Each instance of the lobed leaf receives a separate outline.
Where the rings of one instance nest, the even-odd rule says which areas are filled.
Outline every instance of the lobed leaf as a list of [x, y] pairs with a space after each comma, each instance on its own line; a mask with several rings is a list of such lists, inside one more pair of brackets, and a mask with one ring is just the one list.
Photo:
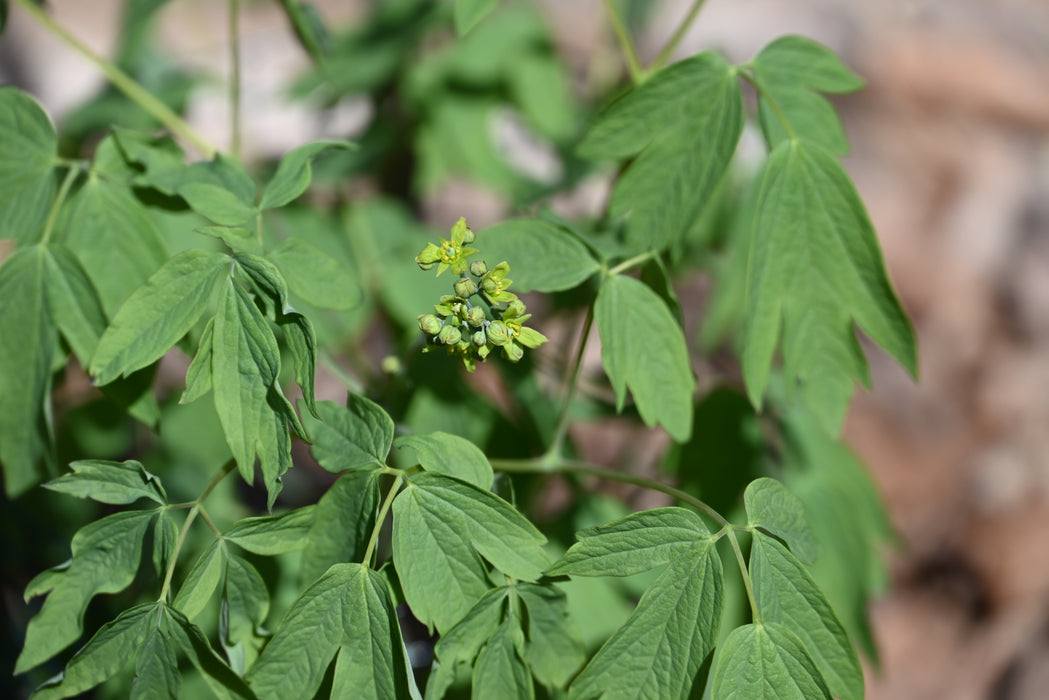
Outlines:
[[714, 670], [711, 695], [719, 700], [812, 700], [819, 698], [830, 700], [831, 693], [802, 643], [787, 627], [774, 623], [756, 623], [742, 626], [734, 630], [721, 646], [717, 665]]
[[192, 664], [200, 673], [211, 692], [221, 700], [233, 700], [237, 699], [254, 700], [255, 696], [243, 679], [218, 656], [200, 629], [189, 621], [181, 612], [170, 607], [165, 607], [164, 612], [167, 630], [169, 634], [182, 653], [187, 656]]
[[229, 530], [222, 534], [224, 539], [256, 554], [270, 556], [301, 550], [305, 547], [307, 535], [315, 524], [315, 506], [310, 505], [292, 510], [280, 515], [248, 518], [240, 520]]
[[296, 381], [301, 389], [306, 407], [314, 417], [318, 417], [315, 398], [315, 378], [317, 358], [317, 341], [313, 324], [307, 316], [295, 311], [280, 315], [277, 325], [282, 329], [285, 342], [292, 356]]
[[785, 541], [792, 553], [802, 561], [810, 564], [816, 560], [820, 550], [819, 543], [806, 520], [804, 503], [777, 481], [766, 477], [762, 477], [751, 482], [746, 488], [744, 495], [744, 501], [749, 526], [758, 527]]
[[212, 369], [214, 318], [208, 320], [200, 339], [197, 351], [187, 370], [186, 379], [186, 388], [179, 400], [179, 404], [191, 403], [211, 391], [213, 386]]
[[301, 580], [312, 581], [334, 564], [362, 560], [373, 528], [380, 500], [379, 471], [350, 471], [342, 475], [321, 498], [316, 507], [313, 523], [306, 535], [302, 563]]
[[522, 292], [532, 291], [551, 292], [571, 289], [581, 284], [599, 270], [600, 266], [583, 243], [566, 229], [540, 219], [517, 219], [503, 222], [485, 229], [478, 234], [478, 241], [485, 260], [491, 268], [503, 260], [510, 260], [515, 289]]
[[568, 602], [565, 593], [551, 585], [520, 583], [515, 589], [527, 611], [525, 658], [536, 680], [550, 688], [563, 688], [576, 674], [586, 660], [586, 650], [578, 625], [569, 616]]
[[329, 149], [353, 149], [357, 146], [349, 141], [333, 140], [323, 140], [306, 144], [292, 150], [283, 157], [276, 171], [264, 190], [259, 206], [260, 210], [284, 206], [300, 196], [308, 187], [312, 178], [311, 165], [312, 160], [323, 151]]
[[219, 638], [233, 669], [240, 675], [255, 663], [263, 639], [260, 633], [269, 611], [269, 593], [261, 576], [253, 565], [241, 557], [234, 555], [227, 558], [223, 595], [219, 621]]
[[494, 476], [492, 468], [485, 454], [473, 443], [459, 436], [439, 431], [423, 435], [409, 435], [397, 437], [393, 445], [399, 450], [407, 449], [413, 451], [418, 464], [425, 470], [457, 477], [469, 482], [485, 490], [490, 490]]
[[56, 156], [57, 136], [48, 116], [31, 96], [12, 86], [2, 86], [0, 90], [0, 130], [5, 136], [0, 142], [0, 238], [13, 238], [20, 243], [26, 243], [39, 235], [56, 190], [53, 167]]
[[393, 442], [394, 422], [381, 407], [363, 396], [351, 394], [347, 398], [347, 406], [343, 407], [333, 402], [323, 401], [315, 403], [321, 422], [307, 420], [313, 440], [310, 450], [322, 467], [334, 473], [350, 470], [379, 468], [383, 466]]
[[126, 300], [102, 336], [90, 363], [89, 370], [97, 384], [106, 384], [121, 376], [126, 376], [158, 359], [191, 329], [206, 309], [216, 282], [229, 262], [229, 257], [221, 253], [199, 250], [188, 250], [170, 259]]
[[152, 626], [143, 644], [137, 651], [136, 673], [132, 683], [130, 696], [132, 700], [153, 700], [162, 698], [179, 699], [181, 687], [181, 679], [174, 645], [171, 639], [157, 627]]
[[693, 395], [696, 384], [691, 368], [683, 331], [660, 297], [640, 281], [620, 275], [612, 275], [605, 280], [598, 293], [594, 311], [602, 345], [602, 361], [615, 391], [618, 409], [622, 410], [629, 387], [645, 425], [661, 424], [677, 442], [686, 442], [692, 430]]
[[84, 366], [88, 363], [106, 326], [106, 319], [96, 291], [86, 272], [72, 252], [60, 244], [51, 243], [44, 247], [44, 256], [47, 304], [54, 323], [77, 357]]
[[292, 291], [308, 303], [319, 308], [343, 311], [350, 310], [362, 302], [363, 292], [350, 276], [344, 265], [302, 238], [292, 237], [282, 242], [280, 246], [269, 252], [268, 256], [284, 274]]
[[488, 698], [517, 698], [523, 700], [531, 700], [535, 697], [533, 681], [527, 664], [524, 659], [524, 636], [520, 626], [519, 617], [510, 615], [502, 624], [478, 655], [472, 678], [472, 699], [477, 700]]
[[197, 560], [185, 579], [174, 600], [172, 605], [183, 613], [187, 619], [192, 619], [202, 612], [218, 587], [225, 569], [225, 564], [229, 555], [223, 539], [216, 539]]
[[117, 504], [130, 504], [141, 498], [147, 498], [163, 506], [167, 503], [166, 494], [161, 483], [157, 477], [146, 470], [140, 462], [133, 460], [118, 462], [103, 460], [79, 460], [69, 464], [72, 471], [55, 480], [49, 482], [43, 485], [50, 490], [82, 498], [89, 498], [102, 503]]
[[630, 576], [667, 563], [694, 549], [697, 545], [710, 538], [710, 533], [698, 515], [691, 511], [676, 507], [664, 507], [637, 512], [603, 525], [582, 530], [576, 534], [577, 541], [546, 573], [550, 576], [566, 575], [581, 576]]

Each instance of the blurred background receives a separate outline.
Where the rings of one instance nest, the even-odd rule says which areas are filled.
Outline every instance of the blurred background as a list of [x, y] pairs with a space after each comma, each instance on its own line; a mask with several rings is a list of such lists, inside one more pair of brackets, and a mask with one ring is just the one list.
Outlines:
[[[867, 83], [866, 90], [837, 100], [853, 150], [846, 162], [879, 233], [889, 273], [918, 333], [921, 364], [918, 384], [877, 349], [870, 353], [874, 391], [856, 395], [844, 436], [866, 462], [884, 497], [899, 540], [890, 557], [892, 586], [871, 608], [881, 666], [867, 669], [869, 699], [1038, 700], [1049, 687], [1049, 3], [1039, 0], [710, 0], [677, 51], [679, 58], [713, 47], [735, 62], [746, 61], [776, 35], [799, 33], [831, 46]], [[342, 99], [319, 119], [314, 105], [288, 99], [288, 89], [310, 65], [274, 2], [244, 2], [241, 20], [245, 159], [264, 162], [313, 137], [359, 133], [372, 121], [374, 105], [366, 99]], [[229, 143], [224, 2], [179, 0], [163, 8], [155, 39], [175, 65], [207, 79], [185, 95], [188, 119], [219, 146]], [[14, 9], [0, 47], [0, 83], [16, 83], [34, 93], [59, 124], [104, 84], [96, 70]], [[598, 0], [541, 0], [557, 51], [568, 64], [571, 90], [592, 100], [621, 78], [624, 67]], [[439, 226], [464, 214], [476, 229], [510, 215], [513, 199], [502, 189], [445, 177], [421, 197], [423, 216]], [[49, 0], [48, 7], [59, 21], [101, 54], [114, 55], [123, 7], [121, 0]], [[638, 5], [632, 26], [643, 62], [651, 61], [691, 4], [685, 0], [656, 0]], [[558, 158], [510, 118], [493, 132], [505, 154], [537, 181], [557, 177]], [[562, 212], [585, 215], [600, 209], [608, 192], [608, 178], [585, 179], [556, 205]], [[363, 17], [371, 4], [360, 0], [315, 0], [328, 22], [345, 26]], [[702, 299], [703, 281], [684, 280], [682, 300]], [[317, 387], [324, 398], [339, 398], [340, 386]]]

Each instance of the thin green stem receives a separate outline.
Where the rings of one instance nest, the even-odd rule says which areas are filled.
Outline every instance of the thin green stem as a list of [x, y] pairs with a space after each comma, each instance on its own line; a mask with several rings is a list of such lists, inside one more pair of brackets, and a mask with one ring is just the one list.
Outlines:
[[241, 102], [240, 97], [241, 75], [239, 29], [239, 0], [228, 0], [229, 6], [229, 15], [228, 24], [231, 74], [230, 83], [231, 135], [231, 151], [234, 158], [239, 160], [241, 147]]
[[652, 251], [648, 251], [634, 256], [622, 262], [608, 270], [608, 276], [619, 274], [644, 262], [655, 257], [656, 253]]
[[264, 246], [263, 219], [262, 211], [260, 209], [256, 215], [256, 230], [257, 241], [260, 247]]
[[564, 400], [558, 419], [555, 434], [547, 453], [550, 459], [558, 459], [562, 454], [564, 441], [567, 433], [569, 413], [578, 390], [580, 372], [585, 350], [594, 319], [593, 304], [591, 304], [587, 310], [577, 350], [570, 373]]
[[382, 504], [362, 559], [362, 564], [366, 566], [370, 566], [371, 559], [377, 545], [382, 526], [403, 481], [403, 477], [397, 476], [390, 488]]
[[199, 515], [216, 537], [221, 537], [222, 533], [215, 525], [208, 515], [203, 505], [198, 503], [197, 507]]
[[731, 546], [736, 558], [751, 609], [753, 620], [756, 622], [761, 622], [761, 615], [757, 604], [752, 582], [746, 562], [736, 536], [734, 528], [729, 527], [726, 532]]
[[511, 473], [563, 473], [596, 477], [602, 479], [624, 483], [663, 493], [693, 507], [723, 527], [729, 527], [730, 523], [719, 513], [706, 503], [682, 490], [649, 478], [614, 470], [575, 460], [563, 459], [555, 463], [550, 463], [544, 460], [508, 460], [492, 459], [491, 464], [496, 471]]
[[199, 513], [202, 518], [217, 535], [222, 535], [203, 511], [202, 504], [218, 484], [231, 472], [236, 468], [236, 461], [231, 459], [225, 463], [218, 473], [211, 479], [200, 495], [193, 503], [187, 515], [168, 564], [158, 601], [166, 601], [170, 588], [176, 564], [190, 527]]
[[695, 0], [678, 28], [650, 66], [647, 72], [650, 74], [662, 68], [670, 59], [702, 8], [705, 4], [706, 0]]
[[59, 211], [80, 171], [81, 166], [78, 164], [70, 167], [62, 183], [55, 199], [51, 206], [44, 224], [41, 244], [45, 245], [49, 242], [57, 217]]
[[746, 70], [738, 70], [739, 74], [749, 83], [750, 83], [773, 112], [791, 140], [795, 140], [797, 137], [790, 123], [778, 104], [753, 75]]
[[30, 0], [13, 0], [17, 5], [38, 23], [97, 67], [113, 85], [171, 131], [206, 157], [211, 158], [217, 149], [166, 105], [136, 82], [113, 63], [95, 52], [56, 22], [43, 10]]
[[639, 59], [635, 45], [615, 5], [614, 0], [605, 0], [605, 5], [611, 25], [619, 43], [632, 81], [636, 86], [644, 81], [644, 72]]

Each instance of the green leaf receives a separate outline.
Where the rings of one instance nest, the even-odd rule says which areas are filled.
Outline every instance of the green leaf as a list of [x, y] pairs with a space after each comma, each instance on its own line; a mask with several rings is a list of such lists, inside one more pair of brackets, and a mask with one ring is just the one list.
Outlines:
[[742, 360], [745, 383], [752, 403], [759, 408], [768, 383], [773, 355], [782, 335], [782, 357], [789, 391], [798, 388], [806, 404], [816, 413], [827, 431], [837, 435], [856, 379], [868, 383], [867, 365], [853, 331], [853, 321], [915, 376], [917, 363], [914, 332], [891, 287], [872, 225], [850, 180], [838, 162], [823, 149], [800, 140], [780, 144], [770, 156], [761, 189], [752, 237], [747, 279], [748, 295]]
[[172, 604], [185, 615], [187, 619], [193, 619], [202, 612], [218, 587], [224, 571], [228, 552], [223, 540], [215, 540], [203, 554], [199, 557], [180, 588]]
[[771, 478], [763, 477], [750, 482], [744, 493], [744, 502], [748, 518], [748, 526], [759, 527], [786, 542], [792, 553], [802, 561], [810, 564], [815, 561], [820, 552], [819, 542], [815, 537], [806, 519], [804, 505], [799, 498], [789, 491], [779, 482]]
[[750, 65], [773, 83], [799, 85], [824, 93], [842, 94], [857, 91], [863, 87], [863, 80], [852, 72], [831, 49], [810, 39], [795, 35], [786, 35], [776, 39], [763, 48]]
[[537, 580], [550, 563], [542, 548], [547, 539], [522, 515], [507, 502], [490, 492], [458, 478], [430, 472], [422, 472], [411, 477], [407, 491], [424, 508], [434, 513], [462, 513], [464, 520], [462, 533], [483, 557], [503, 572], [517, 579], [531, 581]]
[[692, 430], [693, 394], [696, 386], [682, 330], [665, 304], [656, 293], [637, 280], [620, 275], [613, 275], [605, 280], [598, 294], [595, 306], [595, 316], [602, 344], [602, 361], [615, 391], [618, 409], [622, 410], [629, 387], [645, 425], [661, 424], [677, 442], [686, 442]]
[[567, 575], [582, 576], [630, 576], [667, 563], [694, 549], [700, 543], [710, 538], [710, 533], [698, 515], [691, 511], [676, 507], [666, 507], [637, 512], [603, 525], [582, 530], [575, 534], [578, 540], [546, 573], [551, 576]]
[[169, 634], [183, 654], [187, 656], [195, 668], [200, 672], [212, 693], [221, 700], [241, 698], [247, 700], [254, 700], [255, 696], [241, 677], [222, 661], [199, 628], [191, 623], [181, 612], [170, 607], [165, 607], [164, 611]]
[[764, 620], [785, 625], [796, 634], [813, 660], [834, 696], [847, 700], [862, 698], [864, 694], [864, 680], [857, 654], [836, 615], [804, 566], [777, 540], [758, 531], [753, 537], [749, 567], [758, 607]]
[[414, 451], [415, 461], [428, 471], [456, 476], [485, 490], [490, 490], [493, 482], [493, 471], [488, 459], [480, 449], [470, 441], [458, 436], [438, 431], [424, 435], [408, 435], [398, 437], [394, 443], [398, 450], [408, 449]]
[[515, 698], [529, 700], [535, 698], [533, 681], [523, 654], [524, 638], [519, 619], [514, 615], [505, 620], [479, 655], [473, 673], [471, 698], [475, 700], [483, 700], [487, 698]]
[[291, 352], [296, 381], [300, 386], [307, 409], [314, 417], [318, 417], [315, 398], [315, 378], [317, 358], [317, 340], [313, 325], [309, 317], [297, 312], [290, 312], [281, 316], [278, 320], [278, 326], [282, 329], [286, 345]]
[[216, 282], [229, 263], [229, 257], [220, 253], [198, 250], [188, 250], [172, 258], [127, 299], [101, 338], [90, 364], [90, 372], [98, 384], [106, 384], [121, 376], [126, 376], [158, 359], [191, 329], [206, 309]]
[[[488, 590], [456, 625], [440, 636], [434, 648], [435, 654], [441, 666], [452, 669], [459, 664], [472, 664], [480, 651], [499, 628], [506, 611], [504, 603], [507, 598], [509, 590], [506, 586]], [[441, 697], [447, 688], [433, 689], [427, 687], [427, 697]]]
[[213, 383], [212, 376], [212, 359], [214, 318], [208, 320], [199, 342], [197, 352], [191, 362], [186, 375], [186, 388], [179, 400], [179, 405], [190, 403], [205, 395], [212, 390]]
[[478, 234], [478, 244], [490, 268], [503, 261], [509, 261], [515, 290], [523, 292], [531, 291], [550, 292], [572, 289], [596, 273], [601, 267], [583, 243], [568, 231], [549, 222], [537, 219], [518, 219], [504, 222], [488, 228]]
[[390, 598], [387, 584], [380, 574], [360, 564], [343, 564], [348, 576], [343, 607], [343, 628], [342, 647], [336, 661], [331, 697], [383, 700], [390, 698], [408, 698], [412, 696], [407, 675], [408, 668], [396, 610]]
[[262, 257], [248, 253], [238, 253], [234, 257], [239, 267], [248, 277], [253, 287], [273, 304], [278, 315], [283, 313], [288, 307], [287, 285], [283, 275], [276, 265]]
[[[45, 295], [45, 254], [39, 246], [16, 249], [0, 266], [0, 298], [6, 300], [0, 307], [0, 356], [8, 369], [0, 373], [0, 462], [3, 466], [5, 489], [9, 497], [16, 498], [42, 479], [41, 462], [52, 462], [50, 449], [51, 423], [46, 401], [51, 387], [51, 364], [58, 350], [58, 337], [49, 317]], [[5, 89], [0, 89], [0, 95], [9, 94]]]
[[362, 301], [362, 290], [350, 276], [350, 271], [342, 264], [312, 244], [300, 238], [294, 237], [285, 240], [280, 246], [268, 253], [268, 257], [277, 265], [284, 274], [292, 291], [308, 303], [319, 308], [344, 311], [356, 307]]
[[600, 696], [606, 700], [643, 697], [687, 699], [700, 671], [716, 644], [724, 602], [723, 566], [711, 540], [674, 560], [646, 591], [628, 620], [599, 650], [570, 686], [570, 698], [587, 698]]
[[227, 559], [226, 572], [219, 626], [219, 639], [234, 670], [241, 675], [254, 664], [263, 641], [261, 634], [266, 617], [269, 612], [269, 594], [261, 576], [254, 566], [241, 557], [234, 555]]
[[256, 554], [270, 556], [300, 550], [305, 547], [307, 536], [315, 522], [315, 506], [311, 505], [292, 510], [281, 515], [249, 518], [242, 519], [222, 535], [226, 540]]
[[198, 182], [189, 182], [179, 187], [178, 192], [186, 201], [193, 210], [217, 224], [233, 227], [239, 226], [253, 219], [257, 213], [256, 208], [240, 199], [232, 192], [220, 185]]
[[55, 181], [53, 166], [56, 155], [57, 137], [48, 116], [31, 96], [13, 87], [0, 87], [0, 132], [6, 136], [0, 141], [0, 238], [13, 238], [23, 244], [39, 235], [55, 193]]
[[168, 260], [168, 253], [156, 225], [126, 185], [109, 181], [92, 171], [84, 184], [68, 202], [69, 215], [63, 218], [62, 241], [76, 256], [92, 281], [108, 318], [114, 317], [123, 303], [155, 273]]
[[97, 294], [86, 272], [74, 255], [64, 246], [52, 243], [44, 248], [47, 304], [55, 324], [83, 366], [88, 363], [106, 326], [106, 319]]
[[273, 177], [266, 187], [259, 205], [260, 210], [284, 206], [300, 196], [309, 186], [311, 179], [311, 160], [327, 148], [351, 149], [357, 146], [347, 141], [327, 140], [305, 144], [287, 153], [281, 161]]
[[736, 628], [721, 646], [713, 677], [711, 696], [720, 700], [813, 700], [820, 697], [830, 700], [831, 694], [819, 672], [799, 639], [786, 627], [773, 623], [755, 623]]
[[146, 470], [140, 462], [133, 460], [118, 462], [103, 460], [81, 460], [70, 463], [72, 471], [55, 480], [48, 482], [43, 486], [50, 490], [82, 498], [89, 498], [102, 503], [117, 504], [130, 504], [141, 498], [147, 498], [161, 505], [166, 505], [166, 494], [158, 478]]
[[56, 700], [81, 694], [111, 678], [140, 654], [144, 641], [154, 627], [158, 610], [158, 603], [148, 603], [132, 607], [124, 611], [115, 619], [105, 624], [70, 660], [60, 675], [48, 681], [33, 694], [34, 700]]
[[306, 420], [313, 439], [311, 451], [315, 459], [327, 470], [334, 473], [350, 470], [381, 468], [384, 464], [393, 442], [394, 424], [389, 415], [379, 406], [365, 397], [349, 394], [346, 408], [329, 401], [317, 402], [316, 407], [321, 421]]
[[335, 482], [318, 502], [313, 523], [306, 536], [301, 575], [303, 581], [313, 581], [333, 564], [342, 562], [361, 561], [369, 540], [380, 501], [380, 472], [374, 471], [349, 471]]
[[345, 619], [347, 590], [359, 565], [339, 564], [333, 566], [298, 597], [285, 614], [272, 638], [247, 676], [247, 681], [260, 698], [312, 697], [318, 688], [331, 660], [342, 642], [345, 628], [350, 621]]
[[485, 566], [473, 547], [462, 535], [466, 529], [465, 516], [456, 509], [440, 509], [435, 513], [418, 495], [420, 488], [408, 488], [397, 496], [392, 507], [394, 516], [392, 539], [393, 559], [405, 597], [415, 617], [431, 629], [435, 626], [443, 633], [450, 629], [465, 616], [489, 587]]
[[[273, 423], [265, 420], [273, 415], [267, 402], [270, 394], [277, 391], [276, 384], [280, 369], [280, 355], [276, 340], [266, 320], [246, 292], [228, 277], [223, 298], [214, 320], [212, 367], [215, 405], [229, 446], [244, 480], [249, 484], [253, 482], [256, 447], [263, 431], [274, 431]], [[267, 478], [266, 488], [272, 493], [277, 484]], [[271, 470], [272, 465], [263, 465], [264, 472]]]
[[166, 569], [176, 551], [179, 529], [170, 509], [163, 508], [157, 509], [153, 529], [153, 558], [154, 568], [158, 576], [163, 576]]
[[568, 602], [564, 593], [551, 585], [521, 583], [516, 586], [517, 593], [527, 609], [527, 616], [525, 658], [535, 678], [548, 687], [563, 688], [576, 674], [586, 659], [586, 651], [580, 630], [574, 620], [569, 617]]
[[164, 698], [175, 700], [180, 696], [181, 680], [174, 645], [171, 639], [157, 627], [153, 626], [137, 654], [136, 673], [132, 685], [130, 696], [132, 700], [152, 700]]
[[455, 0], [454, 21], [457, 34], [461, 36], [466, 34], [497, 6], [499, 0]]
[[715, 53], [705, 52], [659, 71], [643, 84], [609, 106], [598, 117], [578, 149], [581, 156], [593, 159], [622, 159], [637, 155], [615, 185], [608, 211], [612, 217], [627, 216], [627, 240], [638, 250], [661, 249], [684, 236], [702, 213], [728, 168], [743, 128], [743, 105], [735, 69]]
[[72, 539], [72, 562], [39, 575], [28, 584], [25, 594], [26, 600], [48, 593], [40, 611], [28, 624], [25, 643], [16, 663], [15, 674], [26, 671], [47, 660], [77, 640], [82, 632], [82, 618], [89, 601], [97, 594], [119, 592], [132, 583], [140, 561], [143, 538], [153, 511], [133, 511], [114, 514], [91, 523], [79, 530]]

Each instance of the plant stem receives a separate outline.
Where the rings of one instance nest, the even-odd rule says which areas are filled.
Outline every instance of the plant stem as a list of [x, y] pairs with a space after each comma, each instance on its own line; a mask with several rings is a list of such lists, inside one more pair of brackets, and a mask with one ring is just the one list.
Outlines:
[[41, 244], [45, 245], [49, 242], [58, 213], [68, 194], [72, 185], [80, 171], [81, 167], [78, 163], [70, 166], [68, 171], [62, 183], [55, 199], [48, 213], [43, 229]]
[[366, 566], [371, 566], [370, 562], [378, 541], [382, 526], [393, 502], [399, 491], [403, 480], [403, 476], [397, 476], [395, 479], [388, 492], [377, 516], [376, 521], [364, 554], [362, 558], [362, 564]]
[[509, 473], [564, 473], [596, 477], [602, 479], [624, 483], [663, 493], [695, 508], [723, 527], [730, 527], [730, 523], [719, 513], [706, 503], [682, 490], [655, 480], [625, 472], [617, 471], [575, 460], [563, 459], [553, 464], [542, 459], [534, 460], [508, 460], [492, 459], [491, 464], [494, 470]]
[[758, 93], [761, 99], [765, 101], [776, 116], [790, 139], [794, 140], [798, 139], [796, 135], [785, 115], [778, 104], [750, 72], [746, 70], [740, 70], [739, 73], [745, 80], [753, 86]]
[[607, 273], [609, 276], [619, 274], [631, 268], [656, 256], [655, 252], [649, 251], [634, 256], [609, 269]]
[[593, 304], [589, 304], [581, 333], [577, 351], [570, 374], [563, 404], [559, 416], [554, 437], [547, 452], [550, 459], [559, 459], [562, 453], [564, 441], [567, 433], [569, 413], [577, 393], [580, 373], [583, 357], [594, 319]]
[[230, 458], [209, 482], [198, 498], [194, 501], [181, 530], [174, 550], [171, 556], [162, 586], [158, 601], [166, 602], [177, 561], [191, 525], [199, 513], [202, 518], [217, 535], [222, 535], [203, 511], [203, 503], [218, 484], [231, 472], [236, 468], [236, 461]]
[[166, 105], [142, 87], [112, 62], [96, 53], [52, 19], [49, 15], [30, 0], [12, 0], [37, 22], [97, 67], [114, 86], [171, 131], [196, 149], [207, 158], [211, 158], [217, 149]]
[[613, 30], [619, 42], [632, 81], [636, 86], [644, 81], [644, 73], [635, 46], [613, 0], [605, 0], [605, 4]]
[[[239, 0], [228, 0], [229, 6], [229, 13], [228, 26], [231, 70], [230, 87], [231, 135], [231, 152], [234, 158], [239, 160], [241, 147], [241, 107], [240, 98], [241, 76], [239, 30]], [[261, 237], [261, 228], [259, 233]]]
[[705, 4], [706, 0], [695, 0], [685, 17], [675, 32], [648, 69], [649, 75], [663, 67], [671, 57], [702, 8]]
[[761, 615], [757, 604], [749, 571], [735, 533], [734, 529], [730, 527], [727, 530], [728, 539], [735, 555], [744, 585], [750, 606], [753, 619], [756, 622], [761, 622]]

